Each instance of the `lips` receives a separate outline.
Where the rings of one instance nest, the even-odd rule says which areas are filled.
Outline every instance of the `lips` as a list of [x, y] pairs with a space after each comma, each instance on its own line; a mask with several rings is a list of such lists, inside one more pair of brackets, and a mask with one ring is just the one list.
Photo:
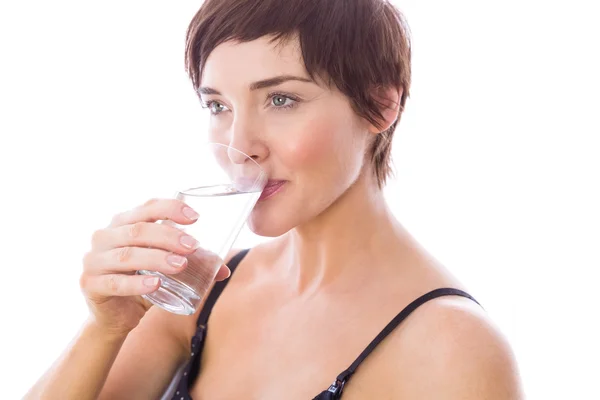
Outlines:
[[280, 191], [280, 190], [287, 181], [283, 180], [269, 180], [267, 184], [263, 190], [261, 195], [258, 200], [260, 201], [265, 200], [273, 196], [278, 192]]

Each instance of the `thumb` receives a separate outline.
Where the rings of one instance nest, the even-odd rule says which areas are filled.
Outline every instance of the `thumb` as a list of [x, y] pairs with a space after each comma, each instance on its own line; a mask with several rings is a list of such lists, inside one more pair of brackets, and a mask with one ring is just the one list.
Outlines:
[[222, 265], [219, 270], [215, 278], [215, 281], [221, 281], [226, 279], [230, 277], [231, 273], [231, 272], [227, 266], [226, 265]]

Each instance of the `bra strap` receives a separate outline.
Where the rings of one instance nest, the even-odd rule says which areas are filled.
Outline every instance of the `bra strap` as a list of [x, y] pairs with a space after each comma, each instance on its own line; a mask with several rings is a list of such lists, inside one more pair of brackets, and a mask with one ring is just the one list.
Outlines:
[[[222, 292], [229, 282], [230, 278], [229, 278], [222, 281], [216, 282], [207, 299], [198, 318], [197, 326], [206, 326], [209, 317], [215, 304]], [[248, 253], [250, 249], [244, 249], [237, 253], [227, 264], [227, 265], [231, 272], [232, 275], [238, 265]]]

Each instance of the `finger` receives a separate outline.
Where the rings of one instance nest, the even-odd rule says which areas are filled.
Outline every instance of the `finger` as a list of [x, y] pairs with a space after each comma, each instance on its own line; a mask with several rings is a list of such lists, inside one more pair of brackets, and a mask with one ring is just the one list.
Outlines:
[[120, 296], [131, 296], [147, 294], [154, 292], [160, 285], [160, 278], [146, 275], [136, 275], [109, 274], [87, 278], [83, 289], [89, 296], [101, 296], [105, 297]]
[[179, 229], [165, 224], [160, 224], [145, 222], [137, 222], [132, 224], [103, 229], [95, 232], [92, 237], [92, 248], [97, 251], [102, 251], [122, 247], [150, 247], [162, 249], [181, 254], [191, 254], [199, 246], [196, 240]]
[[158, 249], [153, 249], [134, 247], [123, 247], [101, 252], [94, 252], [88, 253], [84, 259], [84, 270], [93, 275], [98, 275], [114, 273], [133, 273], [139, 270], [159, 271], [165, 274], [175, 274], [181, 272], [187, 265], [187, 258], [177, 254]]
[[113, 219], [109, 227], [114, 227], [132, 224], [139, 222], [155, 222], [159, 220], [169, 220], [184, 225], [188, 225], [194, 223], [198, 218], [197, 212], [180, 200], [174, 199], [152, 199], [143, 205], [123, 213], [116, 215]]
[[221, 281], [226, 279], [230, 277], [231, 273], [231, 272], [227, 266], [223, 264], [217, 273], [217, 274], [215, 278], [215, 281]]

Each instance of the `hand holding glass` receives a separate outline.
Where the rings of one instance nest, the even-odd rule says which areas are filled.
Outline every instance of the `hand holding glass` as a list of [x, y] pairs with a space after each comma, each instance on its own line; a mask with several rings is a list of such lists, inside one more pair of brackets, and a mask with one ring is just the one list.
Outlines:
[[170, 221], [160, 221], [159, 223], [168, 224], [182, 230], [197, 240], [198, 246], [194, 253], [187, 256], [187, 266], [180, 273], [169, 275], [154, 271], [140, 270], [138, 274], [157, 276], [162, 281], [158, 291], [142, 296], [152, 303], [166, 310], [177, 314], [190, 315], [196, 311], [214, 280], [218, 271], [223, 264], [234, 242], [266, 185], [268, 179], [264, 171], [252, 158], [238, 150], [222, 144], [210, 143], [195, 152], [193, 160], [185, 161], [193, 164], [192, 170], [196, 180], [190, 183], [196, 186], [176, 192], [176, 199], [183, 201], [200, 215], [198, 220], [191, 225], [180, 225]]

